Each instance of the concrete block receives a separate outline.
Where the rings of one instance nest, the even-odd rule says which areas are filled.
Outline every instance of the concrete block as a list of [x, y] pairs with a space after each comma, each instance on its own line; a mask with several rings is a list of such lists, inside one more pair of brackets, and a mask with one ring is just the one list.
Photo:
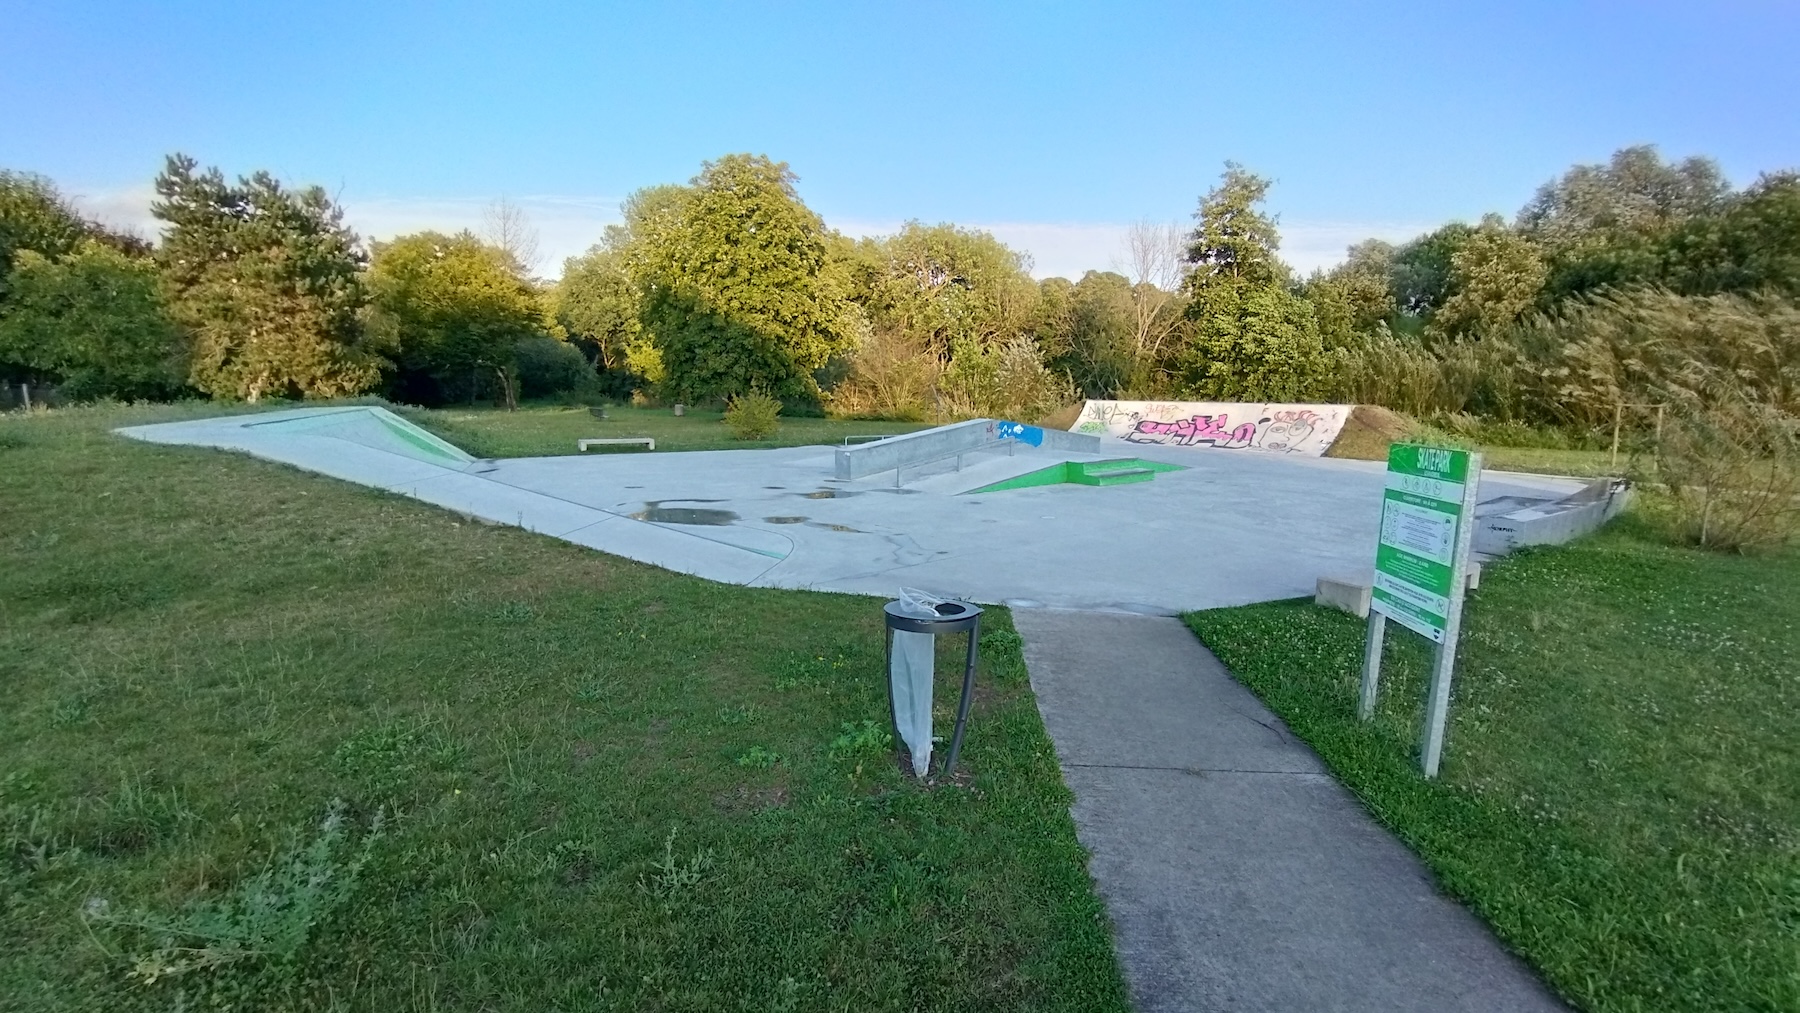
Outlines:
[[1370, 578], [1345, 579], [1321, 576], [1317, 581], [1316, 592], [1314, 598], [1315, 604], [1337, 608], [1356, 616], [1366, 618], [1369, 613], [1371, 593]]

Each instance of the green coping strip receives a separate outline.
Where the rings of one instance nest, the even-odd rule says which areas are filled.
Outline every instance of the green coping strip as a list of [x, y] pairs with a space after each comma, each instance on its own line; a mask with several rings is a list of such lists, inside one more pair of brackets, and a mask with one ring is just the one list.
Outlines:
[[468, 457], [459, 450], [448, 444], [444, 444], [405, 421], [387, 416], [386, 413], [378, 412], [373, 415], [393, 433], [406, 442], [428, 453], [460, 463], [467, 463]]
[[1108, 472], [1126, 469], [1141, 469], [1157, 472], [1186, 470], [1184, 466], [1133, 458], [1087, 462], [1064, 462], [975, 489], [969, 491], [970, 495], [1078, 482], [1077, 476], [1083, 476], [1096, 472]]

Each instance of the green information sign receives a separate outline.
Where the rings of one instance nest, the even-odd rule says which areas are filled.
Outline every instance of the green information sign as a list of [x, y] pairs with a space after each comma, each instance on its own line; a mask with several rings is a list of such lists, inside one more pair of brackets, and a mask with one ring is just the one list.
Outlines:
[[1407, 444], [1394, 444], [1390, 451], [1370, 607], [1438, 643], [1443, 643], [1457, 593], [1463, 530], [1470, 519], [1470, 452]]
[[1373, 716], [1378, 688], [1386, 619], [1391, 618], [1437, 644], [1420, 761], [1427, 777], [1437, 776], [1444, 736], [1481, 466], [1480, 455], [1469, 451], [1396, 443], [1390, 449], [1370, 602], [1369, 630], [1358, 715], [1366, 721]]

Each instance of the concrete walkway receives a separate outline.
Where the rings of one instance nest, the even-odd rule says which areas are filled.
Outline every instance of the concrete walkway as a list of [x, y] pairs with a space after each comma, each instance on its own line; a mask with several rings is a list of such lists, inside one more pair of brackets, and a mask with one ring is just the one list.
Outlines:
[[1034, 693], [1076, 801], [1073, 811], [1080, 839], [1092, 854], [1091, 870], [1108, 908], [1135, 1006], [1140, 1011], [1431, 1011], [1565, 1011], [1565, 1007], [1464, 908], [1439, 894], [1426, 868], [1325, 771], [1322, 762], [1220, 664], [1177, 619], [1112, 614], [1015, 608]]

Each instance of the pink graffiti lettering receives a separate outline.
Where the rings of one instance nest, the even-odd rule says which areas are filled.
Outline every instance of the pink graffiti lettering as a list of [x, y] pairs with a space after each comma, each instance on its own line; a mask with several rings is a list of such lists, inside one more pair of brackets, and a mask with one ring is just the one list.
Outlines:
[[1218, 447], [1237, 448], [1250, 446], [1257, 434], [1256, 423], [1245, 423], [1228, 430], [1229, 416], [1224, 414], [1215, 416], [1195, 414], [1189, 418], [1166, 422], [1147, 419], [1138, 422], [1126, 439], [1130, 442], [1168, 444], [1183, 446], [1205, 443]]

